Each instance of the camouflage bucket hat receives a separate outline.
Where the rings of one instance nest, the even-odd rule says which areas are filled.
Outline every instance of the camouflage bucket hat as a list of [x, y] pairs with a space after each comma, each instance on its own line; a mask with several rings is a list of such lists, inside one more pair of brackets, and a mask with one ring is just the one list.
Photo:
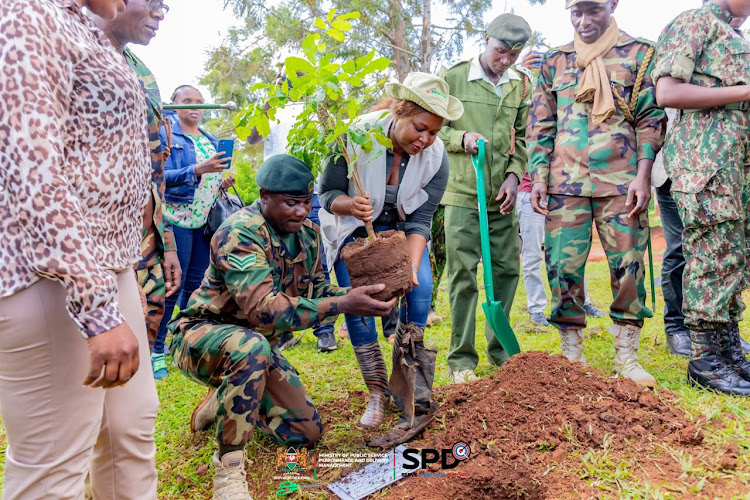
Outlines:
[[403, 83], [386, 83], [385, 91], [388, 96], [392, 98], [413, 102], [428, 111], [447, 120], [452, 121], [459, 119], [463, 113], [463, 105], [459, 100], [449, 94], [449, 86], [443, 79], [427, 73], [413, 72], [406, 77]]
[[564, 8], [569, 9], [573, 6], [579, 3], [585, 2], [589, 2], [603, 4], [607, 2], [609, 0], [567, 0], [566, 7]]

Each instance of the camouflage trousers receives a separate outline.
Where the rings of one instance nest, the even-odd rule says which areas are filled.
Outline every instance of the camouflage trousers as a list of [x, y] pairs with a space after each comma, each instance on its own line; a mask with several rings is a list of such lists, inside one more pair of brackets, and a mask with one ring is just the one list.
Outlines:
[[307, 395], [297, 372], [283, 356], [262, 334], [240, 326], [203, 321], [181, 323], [175, 330], [175, 336], [170, 347], [176, 366], [188, 377], [199, 383], [217, 388], [219, 407], [217, 414], [217, 441], [226, 445], [241, 445], [251, 440], [256, 426], [262, 431], [282, 443], [292, 445], [309, 445], [318, 441], [322, 435], [323, 429], [319, 413]]
[[686, 326], [703, 330], [718, 329], [741, 320], [745, 306], [741, 294], [750, 284], [750, 270], [747, 262], [750, 257], [750, 218], [747, 213], [750, 202], [750, 167], [725, 166], [710, 179], [702, 190], [696, 193], [672, 192], [684, 225], [683, 238], [683, 247], [686, 263], [683, 279], [683, 310]]
[[146, 297], [147, 305], [146, 323], [149, 346], [152, 350], [165, 310], [165, 296], [166, 292], [162, 264], [158, 262], [150, 266], [136, 271], [137, 280]]
[[444, 222], [445, 208], [443, 205], [439, 205], [433, 217], [431, 232], [430, 261], [433, 278], [433, 292], [430, 307], [434, 310], [435, 304], [439, 290], [439, 285], [446, 266], [446, 254]]
[[645, 305], [646, 293], [644, 282], [645, 273], [643, 260], [649, 233], [647, 212], [632, 220], [627, 217], [633, 206], [625, 206], [626, 196], [595, 198], [556, 195], [552, 194], [548, 202], [549, 213], [546, 219], [545, 246], [546, 265], [552, 298], [552, 307], [550, 322], [561, 329], [586, 327], [584, 276], [585, 267], [592, 244], [592, 227], [595, 222], [604, 251], [608, 259], [613, 300], [609, 310], [611, 319], [617, 324], [628, 324], [641, 327], [644, 319], [654, 315]]

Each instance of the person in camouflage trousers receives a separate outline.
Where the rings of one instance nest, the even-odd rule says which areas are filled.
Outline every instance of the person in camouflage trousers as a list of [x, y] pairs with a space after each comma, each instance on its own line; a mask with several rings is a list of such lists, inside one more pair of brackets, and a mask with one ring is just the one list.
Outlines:
[[643, 258], [649, 235], [647, 209], [650, 199], [650, 178], [653, 161], [662, 144], [666, 119], [665, 112], [656, 105], [653, 85], [648, 74], [651, 43], [634, 38], [619, 29], [612, 15], [618, 4], [617, 0], [567, 0], [576, 37], [573, 42], [547, 53], [542, 63], [538, 85], [534, 95], [527, 138], [532, 185], [531, 203], [535, 211], [546, 215], [546, 263], [553, 305], [549, 321], [559, 329], [563, 354], [569, 359], [585, 362], [582, 346], [583, 333], [586, 323], [584, 307], [584, 271], [592, 240], [592, 225], [596, 224], [609, 263], [613, 298], [609, 313], [614, 323], [610, 331], [615, 338], [615, 370], [618, 375], [630, 378], [642, 385], [654, 386], [657, 381], [639, 364], [637, 352], [643, 320], [653, 314], [645, 305], [644, 268]]
[[[181, 277], [181, 271], [171, 224], [163, 217], [164, 191], [165, 187], [163, 165], [167, 153], [159, 138], [159, 132], [164, 121], [161, 97], [155, 78], [150, 71], [127, 47], [124, 54], [129, 66], [135, 71], [147, 98], [149, 143], [151, 151], [152, 176], [151, 199], [145, 210], [142, 230], [141, 251], [142, 258], [136, 267], [137, 280], [146, 297], [147, 309], [145, 318], [150, 346], [152, 350], [160, 324], [165, 313], [165, 298], [178, 290]], [[163, 378], [167, 373], [163, 352], [152, 352], [152, 368], [156, 379]]]
[[368, 296], [384, 289], [382, 284], [349, 289], [331, 286], [325, 279], [322, 268], [319, 229], [306, 218], [311, 206], [314, 185], [312, 173], [300, 159], [284, 154], [271, 156], [259, 168], [256, 179], [260, 189], [260, 199], [229, 218], [212, 237], [210, 264], [200, 288], [192, 296], [187, 305], [169, 325], [175, 336], [170, 347], [176, 366], [189, 378], [210, 387], [209, 393], [192, 414], [191, 423], [192, 430], [202, 430], [218, 417], [217, 435], [220, 450], [214, 457], [214, 500], [249, 500], [244, 464], [246, 456], [244, 446], [252, 437], [256, 427], [287, 446], [311, 446], [319, 440], [323, 431], [320, 415], [305, 390], [296, 371], [276, 347], [282, 332], [302, 330], [334, 321], [339, 313], [348, 313], [371, 316], [385, 316], [394, 306], [396, 301], [382, 302]]
[[704, 4], [702, 8], [683, 12], [666, 27], [659, 39], [655, 66], [652, 75], [657, 87], [657, 99], [660, 105], [681, 110], [673, 126], [664, 149], [665, 166], [672, 181], [671, 191], [683, 224], [683, 247], [686, 263], [683, 280], [683, 313], [691, 334], [692, 358], [688, 365], [687, 376], [691, 384], [730, 394], [750, 395], [750, 363], [742, 352], [738, 325], [745, 307], [741, 295], [750, 283], [749, 253], [750, 249], [750, 154], [750, 44], [735, 32], [730, 25], [734, 17], [750, 16], [750, 0], [716, 0]]
[[[145, 315], [149, 344], [152, 349], [164, 311], [165, 297], [177, 291], [180, 281], [181, 272], [171, 225], [162, 216], [164, 200], [164, 176], [163, 165], [168, 153], [160, 142], [159, 131], [164, 121], [161, 95], [154, 75], [145, 65], [126, 45], [131, 44], [148, 45], [169, 9], [160, 1], [155, 0], [150, 2], [142, 2], [128, 6], [123, 13], [113, 20], [107, 21], [97, 17], [94, 21], [118, 51], [122, 53], [127, 63], [134, 71], [141, 85], [147, 105], [148, 135], [151, 158], [152, 173], [151, 198], [144, 211], [141, 246], [141, 261], [135, 266], [137, 280], [146, 299]], [[152, 353], [152, 368], [156, 378], [162, 378], [168, 373], [163, 353]]]

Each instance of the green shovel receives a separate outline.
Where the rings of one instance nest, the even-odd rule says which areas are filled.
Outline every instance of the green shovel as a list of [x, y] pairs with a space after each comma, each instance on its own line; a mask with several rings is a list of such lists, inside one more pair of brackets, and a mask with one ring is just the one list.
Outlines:
[[478, 142], [478, 154], [472, 156], [472, 163], [476, 173], [478, 206], [482, 258], [484, 273], [484, 281], [486, 300], [482, 305], [487, 322], [506, 353], [510, 356], [520, 353], [520, 348], [516, 337], [504, 311], [501, 301], [495, 300], [494, 295], [493, 276], [492, 272], [485, 184], [485, 140], [481, 138]]

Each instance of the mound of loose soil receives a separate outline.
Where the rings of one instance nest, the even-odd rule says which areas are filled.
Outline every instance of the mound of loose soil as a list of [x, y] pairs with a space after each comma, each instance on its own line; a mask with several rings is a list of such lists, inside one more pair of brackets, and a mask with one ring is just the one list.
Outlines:
[[385, 289], [372, 297], [385, 301], [404, 295], [412, 289], [412, 270], [405, 233], [401, 231], [389, 230], [378, 233], [374, 240], [359, 238], [350, 243], [343, 248], [341, 254], [346, 266], [353, 287], [378, 284], [385, 284]]
[[[458, 441], [470, 443], [471, 456], [452, 471], [469, 477], [413, 477], [402, 481], [392, 488], [386, 498], [399, 499], [532, 499], [570, 497], [573, 491], [596, 496], [602, 494], [574, 473], [551, 472], [575, 450], [582, 455], [591, 449], [612, 453], [651, 450], [661, 442], [684, 448], [702, 444], [703, 434], [680, 411], [672, 407], [670, 392], [663, 392], [661, 398], [628, 380], [610, 379], [560, 356], [536, 352], [527, 352], [514, 356], [495, 376], [464, 385], [446, 387], [436, 392], [443, 418], [438, 417], [424, 437], [409, 445], [418, 448], [450, 448]], [[649, 453], [642, 453], [638, 463], [652, 479], [660, 474], [673, 479], [682, 473], [667, 463], [649, 463]], [[724, 466], [732, 467], [730, 458]]]

